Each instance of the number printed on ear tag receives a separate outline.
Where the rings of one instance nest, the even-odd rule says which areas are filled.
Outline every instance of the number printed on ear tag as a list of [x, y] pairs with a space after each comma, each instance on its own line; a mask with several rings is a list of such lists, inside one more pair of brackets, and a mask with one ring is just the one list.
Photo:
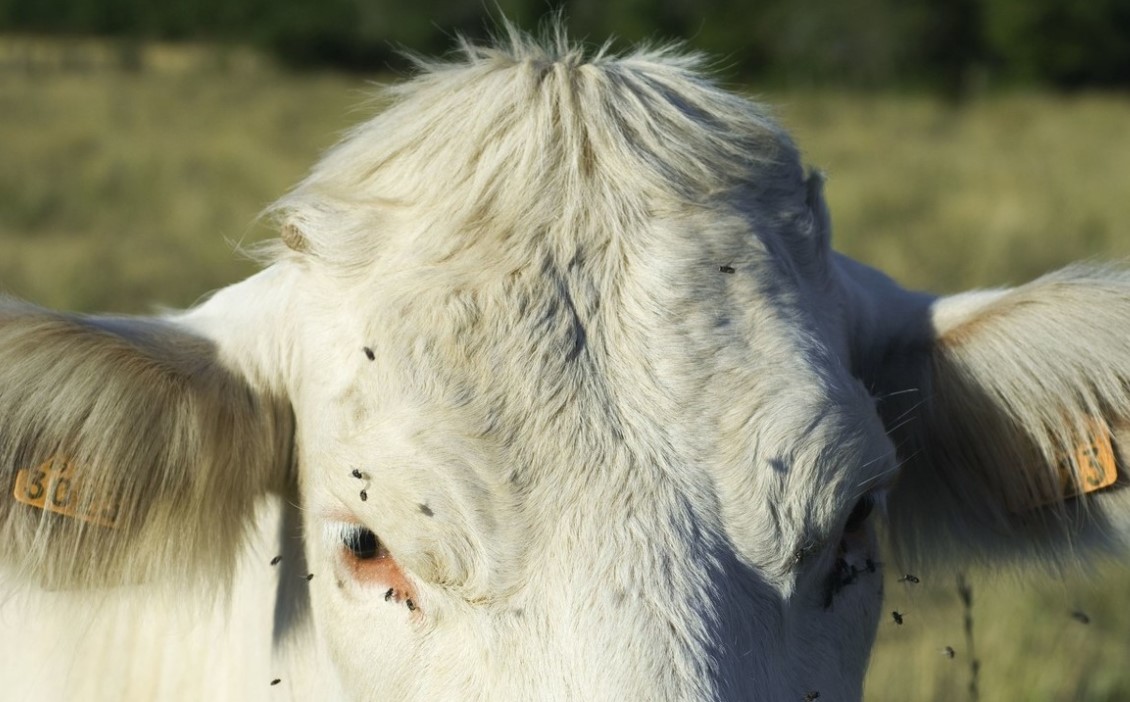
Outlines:
[[1078, 481], [1072, 479], [1069, 466], [1063, 465], [1059, 466], [1061, 480], [1064, 486], [1064, 497], [1072, 497], [1100, 490], [1114, 484], [1118, 476], [1110, 432], [1105, 425], [1094, 422], [1089, 442], [1085, 442], [1076, 447], [1075, 459], [1078, 467]]
[[17, 473], [13, 495], [17, 501], [33, 507], [109, 528], [116, 528], [119, 514], [118, 505], [113, 502], [84, 500], [79, 490], [73, 464], [64, 459], [52, 458], [35, 469], [22, 469]]
[[[1056, 465], [1059, 493], [1054, 495], [1054, 487], [1042, 495], [1032, 495], [1024, 504], [1009, 507], [1012, 512], [1019, 512], [1038, 508], [1114, 486], [1119, 476], [1111, 431], [1106, 423], [1100, 420], [1090, 420], [1088, 424], [1088, 436], [1077, 444], [1070, 458], [1066, 457]], [[1077, 474], [1072, 465], [1072, 459], [1077, 467]]]

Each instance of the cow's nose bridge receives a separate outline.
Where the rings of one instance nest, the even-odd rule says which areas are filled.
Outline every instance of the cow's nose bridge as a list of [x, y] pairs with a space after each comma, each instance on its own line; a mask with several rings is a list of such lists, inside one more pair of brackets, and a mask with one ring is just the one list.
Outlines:
[[[583, 699], [605, 699], [607, 690], [620, 690], [626, 698], [663, 701], [749, 699], [727, 693], [736, 680], [765, 680], [763, 668], [767, 644], [781, 625], [784, 602], [779, 591], [740, 558], [726, 542], [706, 533], [667, 532], [662, 538], [628, 527], [623, 520], [604, 520], [603, 529], [610, 537], [600, 548], [585, 548], [585, 555], [574, 557], [569, 568], [570, 587], [555, 589], [546, 596], [544, 620], [553, 632], [540, 638], [544, 659], [557, 659]], [[554, 616], [560, 606], [569, 609], [569, 616]], [[745, 692], [754, 687], [752, 682], [738, 687]]]

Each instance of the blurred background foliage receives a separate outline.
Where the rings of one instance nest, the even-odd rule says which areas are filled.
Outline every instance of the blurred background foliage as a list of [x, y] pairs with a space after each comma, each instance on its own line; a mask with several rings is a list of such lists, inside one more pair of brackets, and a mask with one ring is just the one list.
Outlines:
[[450, 48], [453, 32], [480, 38], [501, 14], [527, 28], [558, 9], [565, 15], [572, 35], [601, 41], [611, 35], [631, 44], [646, 39], [681, 39], [720, 58], [732, 77], [783, 86], [836, 84], [866, 87], [929, 86], [959, 97], [988, 83], [1028, 83], [1071, 89], [1087, 86], [1130, 86], [1130, 0], [739, 0], [513, 0], [473, 1], [455, 0], [217, 0], [0, 0], [0, 31], [96, 35], [132, 42], [147, 40], [204, 40], [262, 48], [290, 66], [325, 67], [368, 72], [402, 67], [401, 48], [434, 55]]

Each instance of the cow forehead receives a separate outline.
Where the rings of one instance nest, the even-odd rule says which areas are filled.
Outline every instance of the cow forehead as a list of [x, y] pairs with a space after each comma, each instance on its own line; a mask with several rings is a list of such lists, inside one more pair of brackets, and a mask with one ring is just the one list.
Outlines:
[[[569, 520], [569, 510], [606, 514], [613, 524], [633, 510], [703, 522], [770, 570], [781, 570], [795, 546], [821, 538], [854, 486], [867, 483], [867, 465], [887, 448], [869, 401], [842, 368], [831, 341], [802, 308], [801, 282], [790, 277], [770, 247], [758, 247], [746, 228], [741, 249], [734, 247], [733, 274], [720, 271], [711, 247], [651, 249], [628, 259], [604, 246], [591, 252], [576, 246], [566, 260], [550, 250], [522, 266], [448, 260], [444, 265], [378, 272], [354, 293], [353, 317], [328, 336], [352, 341], [340, 344], [343, 359], [334, 365], [352, 369], [336, 382], [314, 383], [337, 388], [335, 397], [314, 404], [341, 408], [336, 429], [319, 439], [329, 445], [318, 453], [342, 457], [331, 468], [351, 496], [347, 465], [364, 465], [385, 487], [356, 508], [372, 512], [385, 533], [418, 543], [421, 530], [443, 532], [430, 541], [461, 540], [470, 552], [490, 541], [497, 558], [517, 558], [503, 546], [514, 533]], [[472, 558], [448, 555], [444, 579], [474, 580]], [[655, 494], [658, 485], [670, 493], [666, 503], [629, 505]], [[390, 526], [390, 513], [404, 518]]]

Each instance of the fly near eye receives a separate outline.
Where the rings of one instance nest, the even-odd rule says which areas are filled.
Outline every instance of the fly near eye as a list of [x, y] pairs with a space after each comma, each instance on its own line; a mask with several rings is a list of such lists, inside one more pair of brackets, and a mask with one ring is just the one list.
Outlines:
[[844, 529], [845, 533], [851, 533], [858, 532], [864, 526], [874, 507], [874, 498], [870, 495], [865, 495], [857, 501], [849, 515]]
[[356, 527], [349, 530], [343, 537], [343, 544], [349, 550], [353, 557], [359, 560], [369, 560], [377, 557], [380, 553], [381, 545], [375, 533], [365, 527]]

